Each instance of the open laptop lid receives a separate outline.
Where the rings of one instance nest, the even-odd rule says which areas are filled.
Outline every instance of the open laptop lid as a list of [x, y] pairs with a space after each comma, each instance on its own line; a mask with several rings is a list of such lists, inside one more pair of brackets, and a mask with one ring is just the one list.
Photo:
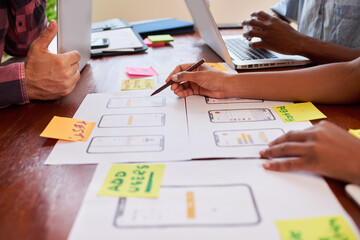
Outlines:
[[230, 54], [225, 44], [223, 39], [238, 38], [245, 38], [241, 35], [237, 35], [221, 36], [214, 19], [207, 4], [205, 0], [185, 0], [189, 10], [201, 36], [206, 43], [222, 58], [232, 67], [236, 69], [255, 69], [275, 67], [292, 66], [304, 65], [312, 62], [309, 59], [302, 56], [294, 55], [287, 55], [281, 54], [271, 51], [277, 58], [265, 59], [239, 60], [234, 59], [238, 59]]
[[[91, 44], [91, 35], [92, 13], [92, 5], [91, 1], [85, 0], [58, 0], [57, 3], [58, 32], [57, 37], [57, 53], [62, 53], [74, 50], [76, 50], [80, 53], [81, 57], [79, 64], [79, 71], [81, 71], [84, 67], [90, 58]], [[55, 47], [52, 42], [49, 48], [52, 53]]]
[[203, 0], [185, 0], [186, 3], [195, 24], [201, 36], [206, 43], [222, 58], [233, 68], [236, 68], [227, 50], [226, 46], [218, 29], [215, 21], [206, 2]]

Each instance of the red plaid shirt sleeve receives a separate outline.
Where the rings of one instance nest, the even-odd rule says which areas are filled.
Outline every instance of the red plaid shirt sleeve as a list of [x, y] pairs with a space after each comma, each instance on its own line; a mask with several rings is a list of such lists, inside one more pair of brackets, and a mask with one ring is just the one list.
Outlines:
[[[47, 24], [46, 15], [46, 0], [0, 0], [0, 58], [3, 54], [4, 50], [11, 55], [21, 57], [26, 56], [31, 44], [40, 34]], [[24, 104], [30, 102], [26, 92], [24, 63], [16, 63], [6, 66], [0, 67], [0, 108], [15, 104]]]

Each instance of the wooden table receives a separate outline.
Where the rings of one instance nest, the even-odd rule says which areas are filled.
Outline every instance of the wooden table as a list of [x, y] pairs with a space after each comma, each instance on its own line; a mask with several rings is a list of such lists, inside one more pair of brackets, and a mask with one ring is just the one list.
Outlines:
[[[39, 135], [54, 115], [68, 117], [72, 117], [86, 95], [90, 93], [114, 92], [118, 75], [127, 66], [135, 65], [140, 62], [155, 68], [166, 65], [170, 70], [180, 63], [194, 62], [203, 57], [210, 62], [222, 61], [200, 38], [198, 34], [184, 34], [175, 37], [175, 42], [166, 47], [150, 49], [144, 54], [110, 57], [90, 60], [90, 65], [83, 70], [81, 78], [75, 90], [68, 96], [60, 100], [44, 102], [36, 101], [24, 106], [13, 106], [0, 110], [0, 212], [0, 239], [66, 239], [69, 233], [95, 169], [96, 165], [52, 166], [47, 166], [43, 164], [57, 141], [39, 137]], [[332, 121], [345, 128], [360, 128], [360, 105], [343, 106], [317, 105], [320, 110]], [[360, 228], [360, 210], [355, 203], [346, 197], [344, 190], [344, 183], [334, 180], [326, 179], [330, 186], [343, 206]]]

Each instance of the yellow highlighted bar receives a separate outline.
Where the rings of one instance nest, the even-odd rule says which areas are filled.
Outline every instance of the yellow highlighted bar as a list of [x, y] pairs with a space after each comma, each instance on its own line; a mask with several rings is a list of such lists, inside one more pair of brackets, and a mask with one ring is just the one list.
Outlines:
[[126, 104], [127, 108], [128, 107], [131, 105], [131, 101], [133, 100], [129, 99], [128, 100]]
[[195, 219], [194, 201], [194, 193], [192, 192], [187, 192], [187, 215], [189, 219]]
[[269, 143], [269, 142], [264, 132], [259, 132], [259, 138], [265, 143]]
[[251, 144], [255, 143], [254, 142], [251, 135], [247, 135], [248, 139]]
[[244, 133], [242, 134], [241, 135], [244, 142], [244, 144], [248, 144], [248, 141], [245, 134]]
[[130, 116], [128, 120], [128, 124], [129, 126], [132, 125], [133, 121], [133, 116]]

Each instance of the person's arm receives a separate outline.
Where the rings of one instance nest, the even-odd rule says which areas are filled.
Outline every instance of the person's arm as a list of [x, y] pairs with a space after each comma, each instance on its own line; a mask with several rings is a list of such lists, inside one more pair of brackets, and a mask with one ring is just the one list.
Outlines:
[[24, 104], [29, 103], [29, 99], [27, 95], [25, 81], [25, 74], [24, 63], [16, 63], [6, 66], [0, 67], [0, 108], [6, 107], [13, 104]]
[[327, 121], [323, 121], [318, 124], [310, 128], [303, 131], [296, 131], [290, 132], [280, 137], [269, 144], [269, 148], [260, 152], [261, 157], [266, 158], [282, 158], [291, 157], [291, 160], [277, 161], [270, 161], [263, 164], [263, 167], [268, 170], [279, 171], [308, 171], [341, 180], [360, 184], [360, 140], [350, 134], [339, 127]]
[[360, 57], [360, 48], [351, 48], [324, 41], [311, 37], [305, 35], [298, 32], [294, 29], [286, 22], [276, 17], [270, 15], [262, 11], [251, 13], [252, 19], [244, 20], [242, 24], [251, 28], [243, 34], [249, 40], [254, 37], [258, 37], [262, 40], [258, 42], [249, 42], [250, 46], [258, 48], [263, 48], [275, 51], [280, 53], [294, 55], [302, 55], [317, 63], [326, 63], [350, 61]]
[[189, 64], [178, 66], [170, 75], [166, 81], [172, 80], [175, 82], [171, 88], [179, 97], [184, 97], [192, 95], [205, 95], [210, 97], [221, 98], [237, 97], [246, 98], [289, 101], [311, 101], [317, 103], [338, 104], [360, 102], [360, 58], [350, 62], [337, 63], [318, 66], [299, 70], [272, 72], [264, 72], [233, 74], [228, 74], [216, 71], [209, 71], [209, 68], [203, 66], [194, 72], [182, 72]]

